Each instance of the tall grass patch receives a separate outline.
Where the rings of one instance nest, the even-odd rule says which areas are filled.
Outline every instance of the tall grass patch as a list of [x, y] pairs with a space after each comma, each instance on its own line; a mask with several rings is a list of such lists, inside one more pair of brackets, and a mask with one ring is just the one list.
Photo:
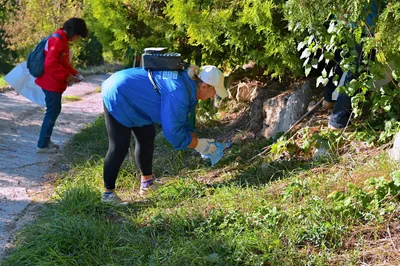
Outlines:
[[213, 167], [192, 150], [174, 151], [158, 130], [154, 163], [155, 174], [163, 183], [160, 189], [146, 198], [137, 197], [140, 175], [130, 155], [122, 165], [116, 191], [130, 204], [116, 206], [101, 203], [103, 162], [108, 143], [103, 118], [100, 118], [72, 139], [65, 150], [65, 161], [71, 169], [57, 181], [56, 194], [48, 204], [46, 210], [39, 219], [20, 233], [14, 249], [1, 265], [330, 265], [338, 262], [345, 254], [351, 254], [343, 263], [350, 265], [358, 263], [360, 256], [356, 248], [346, 251], [344, 247], [353, 229], [361, 227], [377, 227], [398, 212], [398, 197], [400, 190], [400, 175], [397, 164], [392, 163], [383, 155], [367, 160], [360, 155], [326, 162], [298, 161], [267, 156], [248, 162], [266, 144], [265, 140], [240, 143], [228, 150], [223, 160]]

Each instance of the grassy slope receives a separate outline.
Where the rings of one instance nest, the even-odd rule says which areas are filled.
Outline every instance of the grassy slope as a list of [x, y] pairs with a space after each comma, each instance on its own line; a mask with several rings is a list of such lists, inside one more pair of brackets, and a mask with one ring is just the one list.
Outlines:
[[[212, 168], [193, 151], [174, 151], [162, 136], [157, 139], [154, 166], [156, 176], [162, 176], [163, 187], [145, 200], [138, 198], [139, 174], [131, 159], [125, 161], [117, 184], [118, 192], [123, 198], [133, 203], [116, 207], [100, 203], [102, 187], [102, 166], [107, 144], [104, 122], [103, 117], [74, 137], [66, 149], [65, 163], [72, 169], [56, 182], [56, 195], [38, 220], [19, 235], [16, 247], [2, 265], [328, 265], [336, 264], [345, 265], [359, 264], [363, 261], [381, 263], [388, 261], [395, 264], [398, 254], [392, 248], [391, 240], [385, 234], [396, 221], [399, 185], [391, 180], [391, 173], [399, 167], [390, 163], [383, 154], [372, 158], [349, 151], [343, 158], [315, 164], [311, 161], [279, 160], [271, 156], [258, 159], [250, 163], [245, 163], [268, 143], [264, 140], [246, 141], [233, 147], [216, 167]], [[374, 250], [375, 246], [381, 246], [382, 250]], [[208, 132], [211, 136], [218, 132]]]

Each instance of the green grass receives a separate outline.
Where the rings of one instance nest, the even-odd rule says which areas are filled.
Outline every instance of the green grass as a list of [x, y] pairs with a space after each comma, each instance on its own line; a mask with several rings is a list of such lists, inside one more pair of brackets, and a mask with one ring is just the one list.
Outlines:
[[[65, 158], [60, 163], [67, 163], [71, 170], [56, 181], [56, 193], [41, 216], [19, 234], [14, 249], [1, 265], [330, 265], [334, 264], [355, 265], [361, 261], [364, 246], [344, 249], [350, 234], [357, 228], [375, 228], [377, 236], [379, 225], [387, 220], [389, 216], [397, 213], [398, 195], [400, 191], [400, 174], [395, 172], [399, 165], [393, 164], [383, 155], [367, 161], [357, 157], [348, 158], [322, 163], [277, 159], [272, 156], [260, 158], [250, 163], [245, 163], [269, 142], [262, 140], [254, 140], [237, 145], [227, 152], [223, 160], [213, 167], [192, 150], [174, 151], [163, 137], [157, 137], [153, 172], [165, 183], [158, 191], [145, 200], [136, 197], [139, 187], [139, 173], [131, 159], [124, 161], [117, 184], [118, 192], [124, 199], [132, 201], [127, 205], [114, 207], [100, 202], [102, 187], [102, 166], [108, 143], [104, 123], [104, 118], [100, 118], [73, 138], [65, 150]], [[364, 235], [353, 233], [354, 241], [361, 241]]]
[[82, 99], [81, 97], [72, 95], [66, 95], [68, 96], [63, 96], [63, 102], [70, 102], [81, 101]]
[[4, 75], [0, 75], [0, 87], [4, 87], [8, 86], [8, 84], [4, 79]]

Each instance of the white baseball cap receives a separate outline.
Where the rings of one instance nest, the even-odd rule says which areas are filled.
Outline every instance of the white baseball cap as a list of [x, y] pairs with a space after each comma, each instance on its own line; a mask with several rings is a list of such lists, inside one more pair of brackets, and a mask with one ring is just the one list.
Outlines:
[[220, 98], [224, 98], [228, 96], [227, 90], [226, 89], [224, 85], [224, 76], [222, 72], [216, 67], [211, 65], [207, 65], [202, 67], [202, 71], [200, 72], [198, 77], [204, 82], [214, 87], [216, 91], [216, 93]]

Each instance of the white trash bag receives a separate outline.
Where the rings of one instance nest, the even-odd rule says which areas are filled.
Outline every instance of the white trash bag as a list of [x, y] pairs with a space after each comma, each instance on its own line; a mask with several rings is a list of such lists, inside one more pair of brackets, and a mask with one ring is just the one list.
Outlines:
[[21, 95], [24, 97], [37, 104], [44, 107], [46, 106], [45, 95], [41, 88], [35, 82], [35, 77], [31, 76], [27, 67], [27, 62], [23, 62], [19, 64], [4, 77], [5, 81]]

